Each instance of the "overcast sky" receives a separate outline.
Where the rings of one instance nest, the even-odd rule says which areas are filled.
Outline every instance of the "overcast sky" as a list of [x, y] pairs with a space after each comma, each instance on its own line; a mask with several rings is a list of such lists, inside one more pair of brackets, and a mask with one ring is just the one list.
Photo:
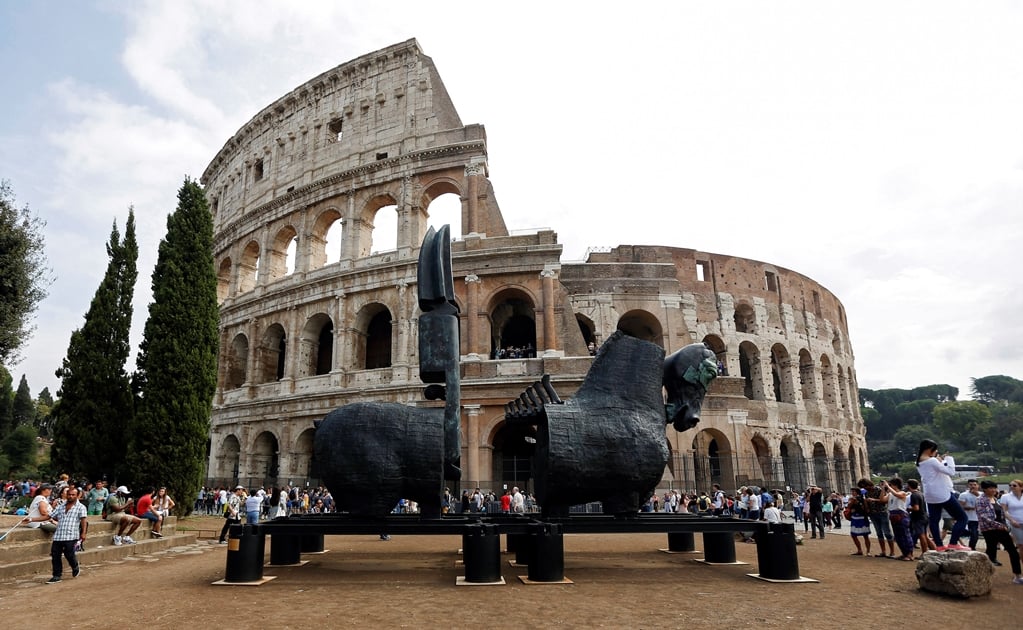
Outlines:
[[833, 291], [846, 306], [859, 386], [873, 389], [949, 383], [968, 399], [970, 378], [1000, 373], [1023, 379], [1022, 295], [1018, 275], [1023, 218], [1023, 4], [1008, 2], [737, 2], [563, 3], [166, 1], [0, 1], [0, 48], [4, 96], [0, 101], [0, 178], [9, 179], [18, 198], [46, 220], [47, 255], [57, 278], [37, 314], [37, 330], [13, 376], [27, 375], [32, 394], [60, 388], [55, 373], [106, 269], [105, 245], [115, 220], [122, 231], [130, 204], [135, 207], [141, 251], [132, 341], [136, 350], [148, 310], [155, 253], [184, 176], [198, 178], [223, 143], [262, 108], [313, 76], [358, 56], [414, 37], [436, 64], [463, 122], [487, 126], [491, 178], [509, 229], [552, 227], [565, 247], [564, 259], [582, 259], [587, 248], [631, 244], [660, 244], [757, 259], [801, 272]]

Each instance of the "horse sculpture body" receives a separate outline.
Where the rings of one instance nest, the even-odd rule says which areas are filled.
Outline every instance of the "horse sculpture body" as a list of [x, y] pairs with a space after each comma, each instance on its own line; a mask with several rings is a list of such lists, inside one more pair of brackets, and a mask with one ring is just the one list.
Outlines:
[[[663, 350], [656, 345], [616, 332], [602, 346], [575, 397], [562, 404], [542, 404], [523, 412], [521, 403], [507, 414], [512, 422], [535, 424], [537, 429], [534, 474], [536, 495], [546, 515], [566, 515], [570, 506], [600, 500], [605, 513], [634, 514], [651, 495], [662, 477], [669, 455], [665, 426], [669, 420], [690, 427], [698, 422], [706, 386], [716, 374], [714, 355], [704, 344], [693, 344], [665, 359]], [[669, 419], [662, 393], [662, 385], [668, 392]]]

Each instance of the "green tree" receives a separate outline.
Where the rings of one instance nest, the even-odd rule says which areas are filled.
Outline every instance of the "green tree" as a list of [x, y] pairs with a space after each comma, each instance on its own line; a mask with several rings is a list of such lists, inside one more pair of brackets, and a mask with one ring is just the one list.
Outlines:
[[[942, 438], [961, 450], [974, 450], [978, 441], [978, 437], [983, 435], [982, 430], [991, 424], [992, 418], [990, 410], [984, 404], [974, 401], [960, 401], [941, 404], [933, 409], [934, 423]], [[941, 449], [946, 450], [947, 446]]]
[[161, 241], [152, 280], [152, 300], [132, 383], [138, 395], [136, 414], [130, 426], [129, 464], [134, 484], [144, 486], [165, 485], [186, 514], [203, 481], [212, 402], [216, 384], [218, 311], [213, 254], [213, 230], [212, 219], [203, 191], [197, 183], [186, 179], [178, 194], [177, 210], [168, 217], [166, 237]]
[[998, 401], [1009, 401], [1022, 402], [1023, 390], [1023, 381], [1004, 375], [993, 375], [984, 377], [971, 379], [971, 395], [976, 401], [988, 404]]
[[22, 375], [14, 400], [13, 407], [13, 417], [15, 426], [34, 426], [36, 419], [36, 408], [31, 396], [30, 389], [25, 375]]
[[14, 428], [14, 401], [15, 393], [12, 388], [13, 380], [11, 374], [0, 364], [0, 440], [7, 436]]
[[22, 346], [30, 337], [33, 330], [32, 317], [39, 303], [47, 294], [46, 289], [51, 281], [50, 271], [47, 267], [42, 232], [45, 223], [30, 213], [27, 206], [21, 209], [16, 208], [15, 198], [8, 182], [0, 180], [0, 364], [16, 363]]
[[36, 441], [36, 432], [30, 425], [20, 425], [11, 432], [2, 442], [2, 451], [7, 460], [10, 470], [3, 472], [20, 471], [35, 465]]
[[54, 401], [47, 387], [45, 387], [38, 395], [35, 403], [36, 407], [36, 422], [35, 426], [40, 436], [45, 437], [50, 437], [52, 420], [51, 415], [54, 405]]
[[936, 436], [936, 429], [933, 425], [925, 424], [914, 424], [901, 427], [895, 434], [894, 441], [896, 449], [902, 451], [902, 461], [912, 461], [915, 467], [915, 460], [920, 442], [924, 439], [934, 439]]
[[72, 333], [67, 354], [56, 374], [62, 379], [59, 400], [52, 410], [54, 442], [52, 460], [55, 468], [78, 474], [85, 474], [92, 479], [107, 475], [114, 480], [123, 472], [128, 424], [133, 412], [132, 392], [125, 366], [130, 350], [129, 336], [132, 313], [132, 298], [137, 277], [138, 250], [133, 209], [129, 209], [124, 238], [120, 238], [115, 221], [107, 247], [108, 267], [89, 307], [83, 326]]

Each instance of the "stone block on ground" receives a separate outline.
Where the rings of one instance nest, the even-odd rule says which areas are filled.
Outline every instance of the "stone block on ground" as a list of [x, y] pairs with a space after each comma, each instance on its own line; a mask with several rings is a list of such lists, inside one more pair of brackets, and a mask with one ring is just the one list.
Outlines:
[[966, 598], [987, 595], [991, 592], [995, 567], [984, 553], [969, 551], [951, 551], [949, 552], [926, 552], [918, 563], [915, 573], [921, 590]]

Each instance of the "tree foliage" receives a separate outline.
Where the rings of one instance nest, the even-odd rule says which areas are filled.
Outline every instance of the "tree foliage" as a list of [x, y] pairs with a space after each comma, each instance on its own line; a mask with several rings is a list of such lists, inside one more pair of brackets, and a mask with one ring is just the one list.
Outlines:
[[36, 421], [36, 407], [31, 395], [30, 389], [25, 375], [22, 375], [17, 392], [16, 392], [13, 405], [13, 418], [15, 427], [20, 426], [34, 426]]
[[1023, 381], [1005, 375], [993, 375], [984, 377], [971, 379], [971, 393], [973, 398], [978, 401], [987, 404], [997, 401], [1006, 401], [1023, 403]]
[[979, 438], [984, 435], [984, 429], [990, 425], [992, 417], [989, 408], [981, 403], [974, 401], [947, 402], [934, 408], [934, 424], [942, 436], [952, 443], [947, 446], [962, 450], [974, 450]]
[[204, 479], [212, 400], [216, 383], [218, 311], [213, 253], [213, 222], [203, 192], [198, 184], [186, 179], [178, 194], [177, 210], [168, 217], [166, 237], [161, 241], [152, 280], [153, 297], [136, 365], [133, 386], [138, 395], [136, 413], [130, 426], [129, 464], [135, 484], [145, 486], [165, 486], [187, 514]]
[[0, 440], [6, 437], [14, 429], [14, 411], [13, 413], [15, 393], [12, 387], [13, 380], [11, 375], [6, 368], [0, 365]]
[[134, 211], [130, 209], [123, 239], [119, 235], [115, 221], [107, 247], [108, 265], [104, 277], [94, 295], [82, 327], [72, 333], [67, 353], [56, 375], [62, 379], [59, 400], [52, 411], [54, 441], [53, 462], [58, 469], [95, 479], [105, 475], [116, 480], [122, 472], [127, 445], [126, 434], [133, 409], [130, 381], [124, 367], [130, 352], [129, 338], [133, 296], [137, 275], [138, 246], [136, 241]]
[[35, 465], [36, 457], [36, 432], [30, 425], [20, 425], [3, 439], [1, 448], [10, 470], [1, 472], [5, 473], [21, 471]]
[[33, 330], [32, 317], [40, 301], [46, 297], [51, 278], [46, 262], [42, 229], [46, 223], [29, 213], [28, 206], [17, 209], [15, 198], [8, 182], [0, 180], [0, 363], [9, 364], [18, 362], [20, 350], [30, 337]]

